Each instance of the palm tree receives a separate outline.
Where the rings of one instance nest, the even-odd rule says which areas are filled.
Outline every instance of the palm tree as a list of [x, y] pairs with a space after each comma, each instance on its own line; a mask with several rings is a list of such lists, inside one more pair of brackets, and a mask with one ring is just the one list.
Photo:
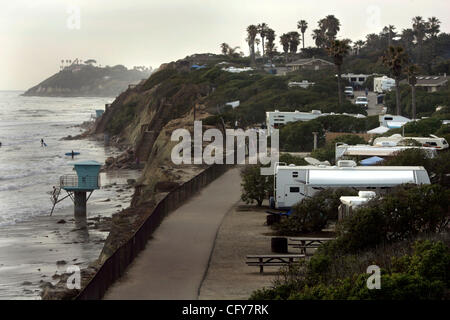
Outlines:
[[335, 39], [337, 33], [340, 29], [340, 21], [333, 15], [329, 15], [319, 21], [319, 27], [322, 31], [323, 35], [325, 35], [327, 41], [331, 43], [331, 41]]
[[415, 92], [417, 81], [417, 77], [419, 69], [417, 65], [413, 64], [409, 65], [408, 65], [406, 69], [406, 73], [408, 78], [408, 82], [411, 88], [412, 105], [412, 109], [411, 111], [412, 115], [412, 119], [415, 120], [416, 116], [416, 90]]
[[421, 16], [417, 16], [412, 19], [413, 23], [413, 29], [415, 38], [417, 42], [419, 48], [418, 57], [418, 63], [422, 63], [422, 59], [423, 43], [424, 39], [425, 39], [427, 27], [427, 23], [425, 22]]
[[401, 42], [403, 47], [409, 52], [413, 47], [415, 38], [413, 29], [409, 28], [405, 29], [403, 29], [401, 35]]
[[266, 35], [267, 41], [265, 46], [266, 48], [267, 56], [268, 56], [270, 60], [270, 64], [272, 65], [272, 61], [274, 54], [276, 50], [274, 42], [276, 37], [275, 32], [273, 29], [268, 28]]
[[290, 44], [290, 35], [285, 33], [280, 36], [280, 44], [282, 45], [284, 53], [285, 53], [285, 61], [287, 64], [288, 60], [288, 55]]
[[390, 25], [383, 28], [383, 33], [387, 36], [388, 40], [388, 46], [389, 48], [392, 44], [392, 38], [396, 36], [397, 35], [395, 31], [395, 26], [391, 25]]
[[250, 57], [250, 62], [252, 66], [256, 65], [255, 58], [255, 52], [254, 47], [256, 35], [258, 34], [258, 30], [256, 26], [254, 25], [249, 25], [247, 28], [247, 39], [246, 39], [249, 45]]
[[263, 62], [264, 64], [265, 48], [265, 37], [266, 39], [268, 29], [269, 29], [267, 24], [265, 23], [260, 23], [257, 27], [259, 35], [260, 35], [262, 42], [262, 52]]
[[308, 25], [306, 21], [304, 20], [299, 20], [297, 24], [297, 28], [300, 29], [302, 35], [302, 39], [303, 49], [305, 48], [305, 40], [304, 35], [308, 27]]
[[344, 57], [348, 55], [350, 48], [349, 43], [351, 42], [347, 39], [342, 40], [333, 40], [330, 45], [327, 49], [329, 56], [333, 58], [334, 64], [336, 65], [338, 76], [338, 88], [339, 106], [342, 106], [343, 101], [342, 101], [341, 78], [341, 65], [342, 67]]
[[365, 42], [361, 40], [359, 40], [355, 42], [354, 45], [354, 49], [356, 50], [356, 54], [359, 55], [359, 53], [362, 47], [364, 46]]
[[221, 51], [223, 55], [227, 55], [230, 47], [229, 46], [227, 43], [223, 43], [219, 46], [221, 47]]
[[397, 115], [401, 115], [400, 104], [400, 100], [399, 83], [405, 66], [408, 62], [408, 58], [406, 53], [403, 47], [399, 46], [392, 46], [387, 49], [385, 53], [382, 57], [383, 64], [389, 68], [391, 73], [395, 80], [396, 94], [396, 107]]
[[322, 30], [318, 29], [314, 29], [312, 35], [313, 40], [315, 40], [315, 43], [316, 47], [320, 48], [324, 48], [323, 47], [325, 44], [326, 43], [325, 38], [322, 32]]
[[300, 35], [298, 32], [294, 31], [288, 33], [289, 37], [289, 50], [291, 54], [295, 54], [297, 51], [298, 46], [300, 43]]
[[430, 38], [436, 38], [440, 31], [440, 24], [441, 24], [440, 20], [435, 17], [430, 17], [432, 18], [428, 18], [427, 27], [426, 33], [429, 34]]

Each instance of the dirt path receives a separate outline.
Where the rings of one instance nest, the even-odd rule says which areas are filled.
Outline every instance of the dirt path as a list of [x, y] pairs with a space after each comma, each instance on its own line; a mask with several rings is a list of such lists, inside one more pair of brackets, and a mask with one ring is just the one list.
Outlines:
[[190, 200], [164, 219], [145, 248], [128, 269], [123, 277], [108, 290], [104, 298], [109, 299], [198, 299], [199, 288], [207, 270], [217, 232], [224, 216], [240, 199], [240, 182], [239, 169], [235, 168], [230, 170], [205, 188]]
[[213, 300], [224, 299], [237, 300], [248, 299], [254, 290], [260, 289], [271, 286], [276, 276], [279, 269], [278, 267], [266, 267], [263, 274], [259, 274], [259, 268], [246, 266], [246, 255], [253, 254], [271, 254], [270, 239], [271, 228], [265, 225], [266, 217], [265, 212], [266, 208], [258, 208], [241, 203], [227, 214], [220, 228], [207, 274], [200, 290], [199, 299], [209, 299]]

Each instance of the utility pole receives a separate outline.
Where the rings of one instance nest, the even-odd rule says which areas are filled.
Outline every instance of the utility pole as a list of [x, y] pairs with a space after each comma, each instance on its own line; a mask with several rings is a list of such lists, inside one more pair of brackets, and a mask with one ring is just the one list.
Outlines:
[[313, 144], [314, 142], [313, 146], [313, 150], [316, 150], [317, 148], [317, 138], [318, 132], [312, 132], [312, 133], [314, 137], [314, 141]]

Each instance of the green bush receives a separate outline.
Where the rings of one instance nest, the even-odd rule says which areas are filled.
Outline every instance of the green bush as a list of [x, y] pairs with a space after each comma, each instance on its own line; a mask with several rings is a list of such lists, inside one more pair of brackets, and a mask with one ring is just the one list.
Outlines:
[[396, 242], [415, 237], [421, 233], [438, 233], [444, 231], [448, 225], [450, 214], [448, 210], [450, 203], [450, 190], [438, 185], [422, 185], [418, 186], [402, 185], [394, 189], [392, 193], [383, 196], [383, 198], [370, 201], [367, 205], [362, 207], [351, 216], [343, 220], [338, 230], [339, 237], [337, 241], [345, 252], [355, 252], [382, 244]]
[[339, 198], [344, 195], [356, 195], [356, 191], [348, 188], [343, 188], [333, 189], [331, 188], [320, 191], [313, 196], [305, 199], [301, 202], [293, 206], [291, 215], [279, 223], [273, 225], [273, 227], [279, 234], [286, 235], [297, 235], [305, 233], [321, 231], [325, 227], [329, 220], [337, 220], [337, 210], [340, 203]]
[[[331, 279], [325, 276], [329, 271], [329, 267], [332, 262], [328, 256], [319, 253], [319, 257], [314, 256], [307, 266], [307, 277], [302, 272], [302, 278], [298, 279], [291, 277], [287, 277], [273, 287], [257, 291], [252, 294], [251, 299], [280, 299], [303, 300], [411, 300], [430, 299], [437, 300], [450, 298], [450, 248], [441, 241], [420, 240], [413, 243], [411, 253], [389, 258], [385, 266], [381, 265], [380, 289], [369, 289], [366, 284], [370, 275], [364, 272], [355, 273], [347, 277]], [[341, 257], [337, 257], [332, 263], [338, 264]]]

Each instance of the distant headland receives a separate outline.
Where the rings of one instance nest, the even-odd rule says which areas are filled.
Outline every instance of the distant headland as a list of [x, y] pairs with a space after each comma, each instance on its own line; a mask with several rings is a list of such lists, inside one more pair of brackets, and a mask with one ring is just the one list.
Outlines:
[[33, 87], [27, 90], [23, 95], [28, 96], [80, 97], [91, 97], [95, 96], [100, 97], [115, 97], [125, 90], [131, 84], [136, 84], [150, 76], [152, 69], [142, 66], [136, 66], [132, 69], [128, 69], [122, 65], [117, 65], [112, 67], [99, 65], [95, 60], [91, 59], [84, 61], [76, 59], [74, 61], [70, 60], [61, 60], [60, 71]]

